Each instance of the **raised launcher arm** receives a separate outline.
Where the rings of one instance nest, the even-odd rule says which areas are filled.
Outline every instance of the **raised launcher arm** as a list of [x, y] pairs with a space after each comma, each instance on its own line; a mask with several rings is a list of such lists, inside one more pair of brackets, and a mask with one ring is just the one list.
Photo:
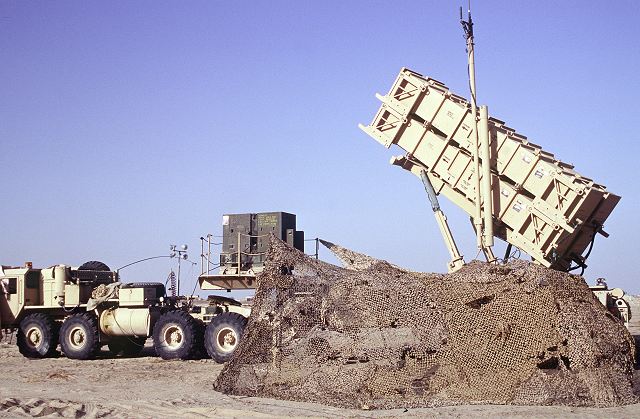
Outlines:
[[[534, 261], [548, 267], [565, 271], [578, 267], [586, 268], [584, 252], [590, 247], [597, 233], [607, 236], [601, 227], [620, 199], [600, 185], [574, 171], [573, 166], [560, 161], [499, 120], [490, 117], [488, 123], [490, 152], [489, 161], [491, 172], [490, 187], [492, 206], [493, 235], [528, 253]], [[371, 124], [360, 128], [387, 148], [394, 144], [406, 151], [405, 156], [392, 159], [392, 164], [398, 165], [418, 176], [424, 171], [437, 194], [442, 194], [470, 215], [474, 214], [476, 196], [473, 165], [475, 124], [471, 114], [471, 106], [464, 98], [451, 93], [443, 83], [403, 68], [386, 96], [375, 95], [383, 102]], [[481, 160], [480, 177], [486, 161]]]

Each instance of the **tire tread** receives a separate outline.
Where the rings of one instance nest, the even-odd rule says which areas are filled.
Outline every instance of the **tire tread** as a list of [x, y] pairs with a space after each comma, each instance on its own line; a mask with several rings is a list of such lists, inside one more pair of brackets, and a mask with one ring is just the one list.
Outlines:
[[[62, 351], [68, 358], [85, 360], [94, 358], [97, 353], [100, 349], [99, 335], [96, 317], [92, 313], [86, 312], [84, 313], [77, 313], [70, 316], [65, 319], [60, 330], [60, 342]], [[78, 323], [82, 324], [87, 330], [88, 345], [83, 348], [79, 351], [75, 351], [70, 347], [67, 346], [66, 334], [71, 327]]]
[[216, 315], [206, 328], [204, 339], [204, 345], [209, 356], [214, 359], [218, 363], [223, 363], [228, 361], [232, 356], [235, 351], [229, 352], [225, 352], [217, 350], [216, 334], [218, 327], [226, 324], [235, 328], [239, 341], [241, 338], [248, 320], [247, 318], [238, 313], [230, 312]]
[[[195, 319], [186, 312], [179, 310], [171, 310], [161, 315], [153, 329], [153, 342], [157, 355], [166, 360], [171, 359], [195, 359], [198, 355], [198, 349], [202, 338], [202, 334]], [[163, 327], [170, 323], [176, 323], [183, 329], [185, 341], [184, 345], [176, 350], [170, 350], [163, 343], [161, 337]]]
[[[59, 329], [59, 325], [48, 315], [44, 313], [34, 313], [26, 316], [20, 323], [17, 333], [17, 343], [19, 351], [22, 355], [28, 358], [42, 358], [51, 357], [57, 354], [57, 350]], [[40, 327], [45, 335], [49, 335], [48, 347], [43, 347], [44, 351], [42, 352], [32, 350], [26, 343], [26, 336], [23, 329], [25, 329], [29, 323], [34, 323]]]

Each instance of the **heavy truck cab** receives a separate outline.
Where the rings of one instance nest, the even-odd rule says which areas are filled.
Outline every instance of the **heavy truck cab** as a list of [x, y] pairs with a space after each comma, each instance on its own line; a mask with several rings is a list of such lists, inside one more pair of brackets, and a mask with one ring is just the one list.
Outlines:
[[[92, 291], [97, 285], [117, 282], [117, 273], [109, 271], [105, 264], [96, 265], [94, 261], [77, 268], [73, 268], [63, 265], [42, 269], [34, 269], [28, 261], [24, 267], [0, 267], [0, 283], [2, 283], [2, 292], [0, 296], [0, 325], [4, 328], [9, 328], [21, 320], [27, 312], [37, 309], [52, 310], [68, 307], [84, 307], [91, 296]], [[93, 267], [102, 268], [99, 270], [88, 269]]]
[[117, 283], [117, 273], [111, 272], [107, 266], [100, 262], [93, 261], [74, 268], [64, 265], [40, 269], [33, 268], [30, 262], [21, 267], [0, 266], [0, 284], [2, 284], [0, 295], [0, 329], [9, 330], [17, 330], [17, 341], [21, 354], [30, 357], [41, 357], [54, 355], [58, 344], [58, 335], [63, 321], [71, 314], [84, 311], [94, 289], [101, 284]]
[[33, 279], [37, 275], [39, 280], [39, 270], [32, 270], [28, 265], [23, 268], [14, 268], [6, 266], [0, 266], [0, 339], [2, 336], [2, 329], [12, 329], [19, 321], [25, 305], [35, 302], [37, 305], [39, 294], [39, 281], [35, 285]]

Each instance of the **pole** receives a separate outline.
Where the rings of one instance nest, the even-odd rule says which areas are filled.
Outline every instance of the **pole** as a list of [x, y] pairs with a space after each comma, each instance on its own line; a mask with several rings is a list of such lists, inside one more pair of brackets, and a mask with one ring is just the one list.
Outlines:
[[[201, 243], [201, 274], [202, 276], [205, 272], [205, 262], [204, 245], [204, 237], [200, 237]], [[208, 269], [208, 265], [207, 263], [207, 267]]]
[[460, 8], [460, 16], [463, 29], [465, 33], [468, 58], [468, 68], [469, 82], [471, 94], [471, 111], [475, 130], [473, 134], [474, 140], [474, 165], [475, 203], [475, 211], [473, 221], [477, 237], [477, 248], [483, 248], [482, 231], [482, 219], [481, 202], [480, 179], [479, 144], [477, 116], [477, 109], [475, 73], [474, 41], [473, 26], [470, 9], [468, 11], [468, 21], [462, 20], [462, 8]]
[[181, 264], [181, 260], [182, 258], [179, 252], [178, 255], [178, 265], [177, 284], [177, 295], [180, 296], [180, 280]]
[[211, 240], [212, 236], [213, 235], [209, 234], [207, 236], [208, 247], [207, 260], [207, 265], [206, 274], [208, 275], [210, 271], [211, 261], [210, 262], [211, 256]]
[[493, 222], [492, 215], [493, 211], [492, 200], [491, 172], [490, 163], [490, 135], [488, 125], [488, 107], [484, 104], [480, 109], [479, 134], [480, 138], [482, 157], [482, 191], [484, 207], [484, 220], [483, 243], [486, 249], [494, 246], [493, 229]]
[[239, 231], [238, 236], [238, 244], [237, 242], [238, 249], [237, 253], [238, 261], [238, 266], [237, 275], [240, 276], [241, 266], [241, 234]]

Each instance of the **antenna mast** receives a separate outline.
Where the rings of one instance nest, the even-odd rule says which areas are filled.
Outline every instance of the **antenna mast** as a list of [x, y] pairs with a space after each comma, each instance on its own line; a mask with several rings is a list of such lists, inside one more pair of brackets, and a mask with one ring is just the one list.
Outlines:
[[[475, 73], [474, 41], [473, 24], [470, 2], [469, 0], [467, 20], [464, 20], [462, 7], [460, 7], [460, 22], [463, 28], [466, 41], [466, 49], [468, 56], [468, 73], [471, 98], [471, 110], [474, 123], [474, 175], [476, 196], [475, 211], [473, 222], [477, 240], [477, 247], [484, 252], [487, 261], [492, 262], [496, 260], [491, 249], [493, 245], [493, 233], [491, 183], [490, 158], [488, 124], [488, 109], [484, 105], [480, 110], [481, 121], [478, 125], [478, 112]], [[483, 187], [481, 191], [480, 166], [480, 152], [482, 148], [483, 158]], [[482, 206], [484, 202], [484, 223], [483, 221]]]

